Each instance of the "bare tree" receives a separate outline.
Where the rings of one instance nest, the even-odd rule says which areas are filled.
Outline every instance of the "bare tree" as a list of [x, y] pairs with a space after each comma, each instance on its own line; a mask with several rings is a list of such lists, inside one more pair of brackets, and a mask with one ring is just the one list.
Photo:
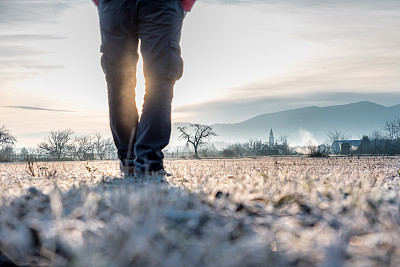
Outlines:
[[78, 159], [82, 161], [84, 159], [88, 152], [92, 150], [93, 149], [92, 138], [90, 135], [84, 135], [80, 136], [75, 136], [73, 140], [73, 146], [75, 154], [78, 158]]
[[20, 158], [22, 161], [27, 160], [27, 159], [29, 156], [29, 152], [27, 148], [23, 147], [21, 150], [20, 154]]
[[11, 161], [13, 160], [13, 156], [15, 152], [13, 147], [9, 145], [5, 145], [0, 148], [0, 161]]
[[211, 144], [207, 144], [199, 146], [199, 153], [202, 157], [206, 157], [215, 156], [217, 154], [217, 150], [213, 143], [209, 143]]
[[11, 133], [5, 126], [1, 126], [0, 129], [0, 160], [3, 161], [11, 161], [14, 153], [14, 149], [13, 147], [14, 143], [15, 145], [16, 139]]
[[333, 142], [338, 140], [343, 141], [348, 140], [352, 137], [346, 133], [342, 131], [334, 130], [330, 131], [329, 131], [327, 135], [330, 145], [332, 145]]
[[73, 131], [70, 129], [65, 130], [51, 131], [49, 136], [45, 138], [43, 142], [38, 145], [39, 148], [47, 152], [50, 156], [55, 157], [59, 160], [61, 159], [61, 158], [70, 148]]
[[190, 124], [189, 129], [190, 127], [191, 131], [190, 133], [187, 127], [178, 127], [178, 131], [181, 133], [179, 137], [181, 139], [186, 140], [187, 144], [191, 144], [193, 146], [195, 154], [195, 158], [199, 158], [198, 154], [198, 150], [199, 146], [205, 144], [207, 140], [208, 140], [213, 136], [217, 136], [217, 135], [213, 130], [211, 126], [199, 124]]
[[372, 134], [368, 135], [371, 137], [372, 153], [375, 154], [381, 154], [383, 149], [382, 148], [383, 140], [384, 138], [381, 132], [377, 130], [374, 131], [370, 133]]
[[242, 157], [246, 153], [246, 149], [244, 145], [245, 144], [239, 143], [233, 143], [235, 144], [231, 144], [227, 145], [227, 147], [223, 149], [222, 154], [225, 157]]
[[32, 148], [28, 148], [29, 156], [29, 158], [35, 159], [40, 158], [43, 154], [44, 151], [43, 150], [39, 148], [31, 147]]
[[229, 144], [228, 149], [230, 149], [235, 153], [233, 154], [237, 157], [241, 157], [245, 155], [246, 149], [243, 144], [239, 143], [235, 143], [230, 145]]
[[290, 149], [287, 138], [288, 139], [287, 135], [281, 135], [279, 138], [279, 142], [278, 149], [279, 147], [282, 151], [282, 155], [283, 154], [285, 155], [290, 154]]
[[110, 138], [104, 139], [102, 135], [99, 132], [95, 133], [93, 144], [94, 150], [94, 151], [98, 157], [102, 160], [105, 159], [108, 152], [113, 150], [114, 148], [114, 143], [112, 139], [113, 138]]
[[248, 151], [250, 151], [251, 154], [255, 156], [260, 155], [262, 150], [263, 150], [264, 146], [261, 140], [256, 140], [250, 139], [249, 141], [245, 143], [245, 146]]
[[307, 148], [309, 152], [309, 155], [313, 156], [314, 155], [318, 152], [318, 146], [314, 144], [310, 139], [308, 142]]
[[10, 130], [6, 129], [6, 128], [4, 125], [0, 127], [0, 146], [5, 145], [14, 145], [16, 141], [16, 138], [11, 134]]
[[372, 140], [379, 140], [383, 139], [383, 136], [381, 132], [377, 130], [372, 131], [369, 135], [370, 136]]
[[400, 118], [398, 115], [398, 117], [391, 119], [386, 119], [383, 128], [384, 130], [388, 139], [393, 140], [400, 139]]
[[342, 131], [336, 130], [332, 130], [327, 133], [327, 139], [324, 143], [325, 146], [331, 148], [332, 148], [332, 144], [336, 141], [345, 141], [350, 140], [351, 136], [348, 134]]

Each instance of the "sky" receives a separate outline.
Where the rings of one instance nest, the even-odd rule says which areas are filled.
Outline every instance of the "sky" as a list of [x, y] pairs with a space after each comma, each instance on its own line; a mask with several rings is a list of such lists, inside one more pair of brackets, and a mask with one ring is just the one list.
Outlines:
[[[368, 100], [387, 106], [400, 104], [400, 0], [332, 0], [198, 0], [191, 13], [185, 18], [181, 40], [182, 54], [185, 64], [184, 77], [175, 85], [172, 117], [174, 122], [194, 122], [207, 124], [239, 122], [261, 114], [308, 106], [327, 106]], [[17, 138], [17, 147], [35, 147], [51, 130], [72, 129], [78, 133], [100, 133], [110, 136], [105, 78], [100, 65], [100, 39], [97, 10], [90, 0], [0, 0], [0, 126], [5, 125]], [[144, 83], [141, 59], [138, 65], [137, 103], [140, 109], [144, 92]]]

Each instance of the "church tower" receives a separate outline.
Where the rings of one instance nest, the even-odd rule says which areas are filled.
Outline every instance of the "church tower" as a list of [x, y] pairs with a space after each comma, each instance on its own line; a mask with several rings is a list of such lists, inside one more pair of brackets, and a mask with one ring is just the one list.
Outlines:
[[274, 138], [272, 129], [272, 127], [270, 131], [269, 142], [269, 147], [272, 148], [274, 147]]

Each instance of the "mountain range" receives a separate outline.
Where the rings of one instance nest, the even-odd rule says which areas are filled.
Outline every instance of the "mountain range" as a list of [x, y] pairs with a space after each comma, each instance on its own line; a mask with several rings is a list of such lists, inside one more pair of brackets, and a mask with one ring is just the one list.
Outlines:
[[[301, 145], [306, 145], [311, 141], [318, 144], [326, 140], [328, 132], [333, 130], [342, 131], [349, 135], [354, 139], [360, 139], [363, 135], [367, 135], [376, 130], [382, 131], [385, 120], [394, 118], [400, 115], [400, 104], [391, 107], [387, 107], [371, 102], [364, 101], [350, 104], [322, 107], [313, 106], [265, 114], [260, 115], [241, 122], [228, 124], [221, 123], [211, 124], [212, 128], [219, 135], [211, 140], [215, 142], [231, 143], [236, 142], [244, 142], [250, 139], [259, 139], [266, 143], [272, 128], [276, 140], [281, 136], [286, 135], [290, 146]], [[179, 134], [177, 127], [182, 126], [186, 126], [190, 123], [174, 123], [172, 126], [172, 132], [170, 145], [175, 146], [179, 144]]]

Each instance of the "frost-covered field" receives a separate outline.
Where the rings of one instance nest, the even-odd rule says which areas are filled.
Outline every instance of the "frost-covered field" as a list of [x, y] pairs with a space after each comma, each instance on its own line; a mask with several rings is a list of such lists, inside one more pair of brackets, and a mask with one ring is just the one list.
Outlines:
[[25, 164], [0, 164], [0, 249], [4, 255], [0, 255], [0, 265], [6, 261], [6, 256], [24, 266], [232, 266], [400, 266], [400, 158], [386, 158], [337, 158], [321, 159], [299, 158], [274, 158], [223, 160], [179, 160], [166, 162], [166, 169], [174, 175], [163, 182], [155, 177], [144, 180], [120, 178], [118, 162], [65, 163], [40, 164], [34, 168], [42, 174], [36, 177], [29, 174]]

